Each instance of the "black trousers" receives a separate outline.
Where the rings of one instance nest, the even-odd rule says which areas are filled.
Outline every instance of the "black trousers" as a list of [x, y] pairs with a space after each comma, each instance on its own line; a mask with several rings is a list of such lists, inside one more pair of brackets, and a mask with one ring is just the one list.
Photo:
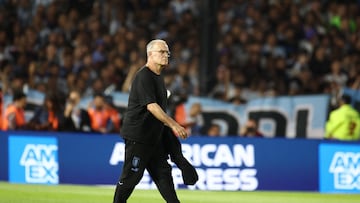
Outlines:
[[143, 176], [144, 170], [147, 169], [152, 179], [155, 183], [160, 193], [167, 203], [178, 203], [180, 202], [177, 197], [171, 173], [171, 167], [167, 161], [168, 156], [164, 149], [163, 143], [161, 141], [156, 145], [147, 145], [132, 141], [128, 140], [125, 140], [125, 159], [122, 173], [120, 177], [119, 181], [116, 186], [113, 203], [126, 203], [127, 199], [129, 198], [135, 187], [140, 181]]

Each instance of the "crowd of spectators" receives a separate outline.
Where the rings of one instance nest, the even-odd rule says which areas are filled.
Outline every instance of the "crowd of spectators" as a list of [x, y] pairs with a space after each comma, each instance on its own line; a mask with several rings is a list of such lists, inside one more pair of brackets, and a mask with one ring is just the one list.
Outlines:
[[113, 105], [112, 97], [101, 94], [96, 94], [88, 104], [87, 108], [83, 108], [80, 104], [80, 92], [76, 90], [71, 90], [68, 97], [65, 102], [59, 96], [59, 95], [53, 92], [49, 92], [45, 97], [42, 106], [36, 108], [30, 119], [26, 119], [25, 110], [27, 103], [27, 96], [21, 91], [15, 91], [13, 94], [13, 101], [6, 106], [5, 110], [2, 114], [2, 119], [0, 119], [0, 129], [5, 131], [10, 130], [25, 130], [48, 131], [76, 132], [97, 133], [105, 134], [114, 133], [119, 133], [121, 121], [119, 110]]
[[[0, 1], [0, 52], [2, 87], [5, 93], [10, 93], [25, 86], [45, 93], [49, 89], [65, 95], [71, 90], [75, 88], [79, 90], [83, 96], [89, 96], [106, 91], [128, 91], [134, 74], [139, 68], [145, 64], [145, 46], [149, 39], [156, 38], [166, 38], [172, 49], [172, 60], [169, 72], [176, 72], [176, 76], [180, 75], [181, 67], [187, 69], [190, 62], [196, 68], [198, 53], [184, 53], [198, 50], [196, 42], [197, 34], [195, 15], [190, 10], [196, 11], [195, 3], [188, 1], [117, 1], [113, 0], [103, 1], [88, 0], [84, 1], [56, 0], [41, 1], [37, 0]], [[196, 74], [191, 79], [196, 80]]]
[[278, 1], [254, 1], [250, 3], [246, 1], [219, 1], [218, 22], [219, 39], [217, 46], [219, 61], [217, 72], [217, 82], [211, 94], [226, 100], [245, 101], [251, 99], [265, 96], [309, 94], [317, 94], [326, 93], [335, 96], [332, 105], [336, 105], [336, 96], [343, 87], [360, 88], [360, 61], [359, 57], [360, 51], [360, 20], [359, 11], [360, 5], [358, 1], [308, 1], [304, 0], [294, 1]]
[[274, 0], [247, 0], [217, 1], [217, 27], [213, 28], [217, 35], [216, 48], [216, 67], [209, 92], [200, 92], [198, 75], [200, 56], [200, 20], [203, 1], [189, 0], [119, 0], [0, 0], [0, 65], [1, 87], [4, 94], [11, 94], [15, 91], [30, 88], [46, 93], [50, 90], [66, 97], [71, 90], [77, 90], [83, 96], [92, 96], [117, 91], [128, 92], [135, 72], [146, 63], [145, 45], [150, 39], [159, 38], [167, 40], [171, 50], [171, 58], [169, 66], [165, 73], [165, 80], [168, 87], [172, 92], [181, 92], [190, 96], [207, 96], [236, 104], [240, 104], [252, 99], [266, 96], [312, 94], [326, 93], [335, 96], [332, 105], [336, 105], [336, 97], [342, 87], [360, 88], [360, 5], [359, 1], [303, 0], [286, 1]]

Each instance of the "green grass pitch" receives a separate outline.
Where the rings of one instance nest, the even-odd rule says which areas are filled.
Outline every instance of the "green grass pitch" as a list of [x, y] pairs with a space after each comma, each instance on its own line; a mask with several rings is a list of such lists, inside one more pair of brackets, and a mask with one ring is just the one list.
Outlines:
[[[71, 185], [41, 185], [19, 184], [11, 184], [4, 182], [0, 182], [0, 203], [112, 203], [114, 187], [87, 186]], [[214, 191], [194, 191], [181, 189], [177, 191], [179, 198], [182, 203], [360, 203], [360, 194], [322, 194], [315, 192], [272, 192], [264, 191], [248, 192], [236, 191], [232, 192]], [[164, 202], [157, 190], [135, 190], [129, 200], [128, 203], [159, 203]]]

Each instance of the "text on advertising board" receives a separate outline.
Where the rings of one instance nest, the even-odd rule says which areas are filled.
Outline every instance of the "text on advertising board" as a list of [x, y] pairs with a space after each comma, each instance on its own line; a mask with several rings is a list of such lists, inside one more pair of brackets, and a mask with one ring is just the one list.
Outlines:
[[334, 174], [334, 187], [337, 189], [343, 189], [347, 190], [358, 189], [360, 190], [360, 153], [346, 152], [336, 152], [333, 157], [333, 158], [331, 162], [329, 171]]
[[[199, 180], [195, 186], [189, 187], [190, 189], [213, 190], [244, 190], [249, 191], [256, 190], [258, 186], [257, 171], [255, 167], [255, 150], [254, 145], [248, 144], [247, 145], [235, 144], [231, 146], [226, 144], [186, 144], [182, 143], [182, 148], [184, 156], [195, 166], [199, 176]], [[114, 146], [113, 151], [109, 160], [110, 165], [117, 165], [123, 162], [125, 150], [123, 142], [117, 142]], [[147, 173], [146, 172], [138, 188], [146, 189], [155, 187], [152, 182]], [[173, 175], [175, 187], [184, 187], [181, 177], [181, 171], [174, 167]]]
[[17, 137], [9, 137], [9, 150], [10, 170], [9, 179], [11, 182], [30, 183], [53, 184], [59, 184], [58, 169], [58, 147], [56, 142], [56, 138], [48, 137], [35, 137], [19, 136]]

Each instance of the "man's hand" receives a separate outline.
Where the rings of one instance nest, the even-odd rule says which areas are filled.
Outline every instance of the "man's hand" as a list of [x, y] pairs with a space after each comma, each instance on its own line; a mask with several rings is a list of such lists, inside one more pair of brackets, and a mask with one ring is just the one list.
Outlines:
[[176, 136], [182, 138], [182, 139], [186, 139], [188, 137], [187, 130], [186, 132], [185, 128], [178, 124], [175, 125], [170, 127]]
[[148, 112], [149, 110], [157, 119], [161, 121], [166, 125], [170, 127], [175, 135], [183, 139], [187, 138], [188, 136], [187, 132], [184, 127], [183, 127], [179, 124], [173, 119], [165, 113], [157, 103], [151, 103], [147, 105]]

